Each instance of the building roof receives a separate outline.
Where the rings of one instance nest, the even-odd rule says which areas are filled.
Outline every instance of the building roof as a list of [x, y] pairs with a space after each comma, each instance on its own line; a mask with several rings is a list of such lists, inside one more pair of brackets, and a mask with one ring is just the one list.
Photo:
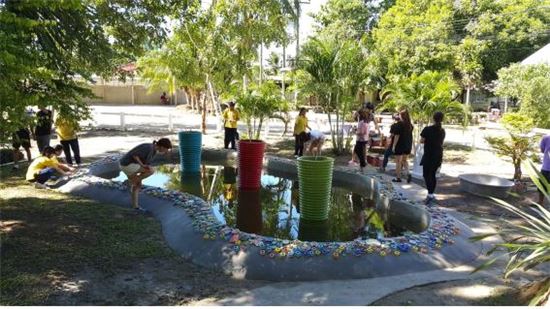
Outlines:
[[549, 43], [522, 61], [521, 64], [524, 65], [545, 64], [550, 65], [550, 43]]

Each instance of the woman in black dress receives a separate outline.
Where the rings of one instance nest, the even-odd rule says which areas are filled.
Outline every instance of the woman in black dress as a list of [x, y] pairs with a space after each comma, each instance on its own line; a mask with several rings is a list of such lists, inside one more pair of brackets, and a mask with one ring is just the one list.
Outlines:
[[411, 154], [413, 137], [412, 134], [413, 130], [413, 126], [411, 122], [409, 114], [407, 110], [403, 110], [399, 112], [400, 120], [396, 123], [393, 134], [394, 134], [393, 145], [393, 152], [395, 156], [396, 162], [396, 178], [392, 179], [393, 182], [401, 182], [401, 174], [403, 168], [407, 175], [407, 183], [411, 183], [411, 175], [409, 172], [408, 156]]
[[436, 200], [435, 199], [434, 193], [436, 186], [436, 172], [442, 163], [443, 153], [443, 144], [445, 137], [445, 130], [443, 129], [441, 124], [445, 115], [441, 112], [436, 112], [433, 116], [434, 124], [423, 129], [421, 133], [421, 138], [420, 142], [424, 144], [424, 153], [420, 163], [423, 167], [423, 176], [428, 191], [428, 195], [426, 199], [426, 205]]

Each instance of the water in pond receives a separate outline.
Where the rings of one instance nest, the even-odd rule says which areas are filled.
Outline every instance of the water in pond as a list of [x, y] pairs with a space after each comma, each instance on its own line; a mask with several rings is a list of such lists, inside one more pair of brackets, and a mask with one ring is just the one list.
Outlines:
[[[382, 220], [383, 216], [374, 209], [374, 202], [343, 188], [334, 187], [331, 196], [331, 202], [328, 221], [310, 222], [300, 219], [300, 213], [298, 181], [277, 177], [264, 173], [261, 179], [261, 188], [257, 191], [239, 191], [237, 184], [237, 169], [232, 166], [215, 166], [203, 165], [201, 173], [195, 174], [182, 174], [178, 165], [164, 165], [156, 168], [156, 173], [143, 181], [145, 185], [154, 186], [186, 192], [201, 197], [210, 203], [218, 220], [230, 226], [238, 228], [242, 231], [287, 239], [296, 239], [314, 241], [349, 241], [358, 237], [367, 238], [376, 238], [400, 235], [403, 231]], [[124, 173], [120, 173], [113, 181], [123, 181], [127, 178]]]

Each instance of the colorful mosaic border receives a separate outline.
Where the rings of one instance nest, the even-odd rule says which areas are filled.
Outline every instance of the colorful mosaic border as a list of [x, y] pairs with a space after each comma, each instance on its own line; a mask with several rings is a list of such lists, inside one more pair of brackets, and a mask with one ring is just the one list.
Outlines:
[[[419, 234], [410, 233], [400, 237], [347, 241], [349, 242], [318, 242], [280, 239], [243, 232], [235, 228], [229, 227], [219, 222], [215, 217], [209, 204], [200, 198], [181, 192], [168, 190], [157, 187], [144, 186], [142, 192], [147, 195], [172, 201], [175, 205], [183, 208], [192, 220], [194, 229], [203, 235], [203, 239], [208, 240], [222, 239], [232, 244], [232, 251], [236, 254], [242, 251], [246, 251], [252, 247], [259, 249], [259, 254], [271, 258], [295, 258], [321, 256], [331, 256], [335, 259], [345, 256], [360, 256], [374, 254], [384, 257], [389, 255], [398, 256], [404, 253], [413, 253], [426, 254], [432, 251], [454, 243], [453, 236], [459, 235], [460, 229], [456, 226], [455, 221], [436, 205], [425, 207], [431, 217], [430, 227], [425, 231]], [[95, 185], [112, 189], [129, 190], [124, 183], [116, 182], [91, 175], [88, 170], [84, 170], [74, 177], [91, 185]], [[380, 176], [370, 175], [368, 177], [376, 177], [381, 184], [380, 194], [388, 195], [393, 199], [403, 200], [413, 204], [418, 204], [405, 198], [393, 190], [392, 184], [385, 182]], [[109, 156], [93, 163], [90, 167], [116, 162], [120, 156]]]

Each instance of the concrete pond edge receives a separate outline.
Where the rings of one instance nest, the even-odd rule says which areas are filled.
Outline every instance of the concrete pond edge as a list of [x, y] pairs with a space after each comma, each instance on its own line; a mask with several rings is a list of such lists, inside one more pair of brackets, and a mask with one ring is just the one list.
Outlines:
[[[317, 242], [281, 239], [247, 233], [220, 223], [214, 216], [210, 205], [201, 198], [177, 191], [145, 186], [140, 195], [140, 204], [152, 214], [161, 223], [164, 237], [169, 247], [194, 263], [208, 268], [220, 270], [237, 278], [277, 281], [308, 281], [346, 279], [373, 278], [453, 268], [473, 262], [482, 253], [482, 244], [470, 242], [468, 238], [474, 235], [471, 229], [436, 205], [425, 206], [411, 200], [394, 190], [391, 184], [373, 170], [363, 174], [345, 167], [335, 167], [333, 176], [335, 181], [349, 187], [351, 191], [367, 192], [376, 202], [376, 206], [390, 215], [397, 214], [406, 220], [418, 220], [427, 226], [426, 230], [418, 234], [411, 233], [400, 237], [362, 240], [358, 239], [346, 242]], [[130, 197], [127, 185], [97, 176], [119, 171], [118, 163], [119, 155], [105, 157], [83, 169], [58, 189], [63, 192], [83, 196], [102, 202], [129, 207]], [[291, 174], [296, 170], [295, 161], [267, 155], [265, 166], [270, 173]], [[216, 160], [235, 160], [235, 152], [210, 149], [203, 149], [203, 159]], [[158, 164], [180, 162], [177, 152], [170, 158], [159, 158]]]

